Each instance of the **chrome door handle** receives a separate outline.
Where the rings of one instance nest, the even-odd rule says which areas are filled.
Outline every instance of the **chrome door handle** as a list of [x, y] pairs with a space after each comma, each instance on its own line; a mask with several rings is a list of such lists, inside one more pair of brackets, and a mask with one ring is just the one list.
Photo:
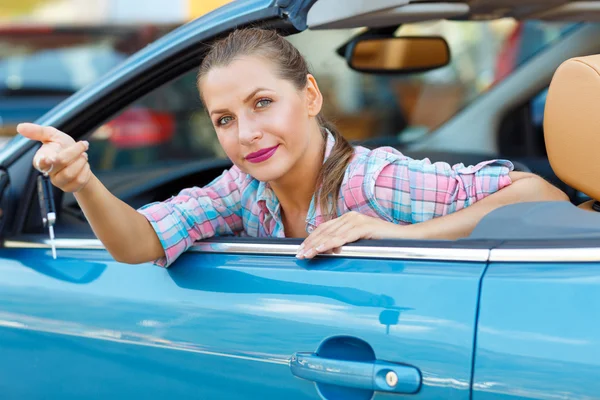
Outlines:
[[369, 390], [408, 394], [412, 394], [419, 391], [421, 384], [421, 373], [416, 367], [375, 360], [371, 362], [350, 361], [326, 358], [321, 357], [313, 353], [295, 353], [290, 360], [290, 366], [292, 374], [298, 377], [319, 383]]

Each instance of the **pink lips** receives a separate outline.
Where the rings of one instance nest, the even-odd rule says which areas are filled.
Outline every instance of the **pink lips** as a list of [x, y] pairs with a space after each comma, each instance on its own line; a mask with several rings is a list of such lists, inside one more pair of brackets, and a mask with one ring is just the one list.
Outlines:
[[259, 163], [268, 160], [276, 151], [279, 146], [279, 145], [273, 147], [259, 150], [259, 151], [250, 154], [246, 156], [246, 160], [252, 163]]

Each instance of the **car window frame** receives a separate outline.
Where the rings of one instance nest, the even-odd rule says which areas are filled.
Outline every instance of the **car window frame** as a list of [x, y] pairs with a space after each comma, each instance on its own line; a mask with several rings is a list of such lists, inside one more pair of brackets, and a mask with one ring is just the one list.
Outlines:
[[[232, 16], [226, 24], [218, 18], [222, 13], [235, 15], [246, 3], [225, 7], [171, 33], [151, 47], [141, 51], [126, 62], [106, 80], [102, 80], [73, 96], [37, 121], [70, 132], [77, 139], [83, 138], [109, 118], [153, 90], [196, 68], [207, 43], [213, 38], [245, 23], [272, 21], [270, 26], [291, 29], [290, 22], [280, 18], [280, 9], [276, 7], [259, 7], [266, 2], [257, 0], [252, 3], [256, 8], [247, 8], [248, 14]], [[409, 259], [488, 262], [493, 248], [499, 245], [500, 241], [479, 241], [466, 238], [458, 241], [430, 241], [414, 240], [376, 241], [363, 241], [350, 245], [340, 254], [331, 257], [355, 257]], [[263, 252], [266, 245], [272, 246], [269, 254], [292, 256], [301, 240], [268, 239], [267, 241], [255, 238], [245, 242], [240, 238], [223, 237], [202, 242], [193, 247], [190, 251], [250, 253], [259, 247]], [[35, 201], [35, 179], [37, 174], [31, 166], [24, 189], [20, 194], [22, 201], [18, 209], [16, 225], [11, 234], [4, 242], [4, 247], [27, 247], [50, 248], [46, 235], [22, 235], [26, 213]], [[0, 167], [5, 168], [15, 162], [33, 156], [38, 144], [20, 137], [12, 146], [14, 151], [0, 161]], [[57, 242], [59, 248], [105, 249], [96, 238], [59, 238]], [[198, 26], [206, 19], [214, 25], [198, 32]], [[56, 190], [59, 201], [62, 192]], [[596, 249], [600, 261], [600, 248]], [[565, 251], [566, 260], [570, 251]], [[383, 250], [388, 256], [382, 257]]]

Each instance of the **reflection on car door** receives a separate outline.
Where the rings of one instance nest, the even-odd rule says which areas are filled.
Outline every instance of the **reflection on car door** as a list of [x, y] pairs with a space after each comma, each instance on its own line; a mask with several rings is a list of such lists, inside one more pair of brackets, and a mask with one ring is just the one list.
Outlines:
[[[293, 255], [294, 247], [284, 242], [209, 242], [186, 253], [170, 268], [116, 263], [106, 252], [80, 240], [59, 242], [59, 258], [53, 261], [44, 245], [16, 241], [8, 242], [0, 263], [0, 355], [0, 388], [4, 398], [155, 398], [178, 397], [206, 399], [228, 398], [297, 399], [337, 398], [372, 398], [372, 390], [351, 387], [361, 383], [355, 366], [384, 365], [384, 371], [397, 370], [396, 380], [374, 381], [387, 391], [419, 390], [414, 399], [469, 398], [473, 341], [479, 282], [489, 250], [483, 249], [349, 246], [344, 257], [322, 257], [311, 261], [297, 260]], [[384, 389], [376, 392], [375, 399], [389, 398]], [[411, 372], [417, 371], [418, 382], [411, 382]], [[293, 375], [289, 360], [297, 367]]]

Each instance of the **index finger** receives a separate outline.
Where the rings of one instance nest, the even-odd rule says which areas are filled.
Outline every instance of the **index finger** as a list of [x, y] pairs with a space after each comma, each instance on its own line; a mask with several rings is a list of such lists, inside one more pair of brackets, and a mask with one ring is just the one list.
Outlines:
[[22, 123], [17, 125], [16, 129], [18, 133], [29, 139], [39, 141], [43, 143], [56, 142], [60, 142], [65, 140], [61, 135], [69, 136], [53, 127], [47, 126], [42, 126], [37, 124], [29, 123]]

